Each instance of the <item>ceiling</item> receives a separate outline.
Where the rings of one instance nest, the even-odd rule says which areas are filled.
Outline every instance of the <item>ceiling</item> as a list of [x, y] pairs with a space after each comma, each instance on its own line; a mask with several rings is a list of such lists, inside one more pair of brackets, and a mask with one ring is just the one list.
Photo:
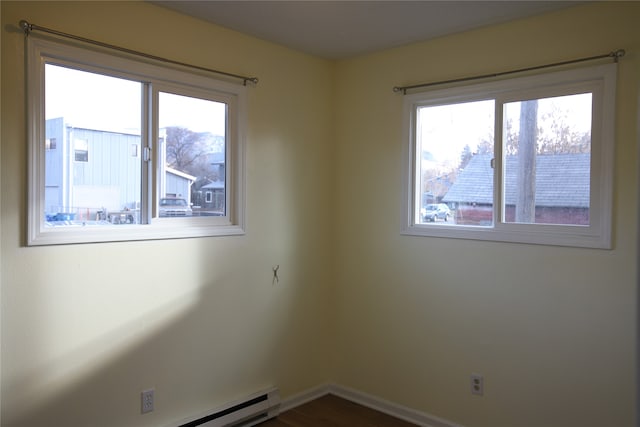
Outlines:
[[461, 1], [454, 0], [440, 1], [411, 1], [365, 1], [361, 0], [325, 1], [300, 0], [296, 1], [274, 1], [270, 0], [254, 1], [179, 1], [151, 0], [151, 2], [206, 21], [313, 55], [329, 59], [342, 59], [420, 41], [560, 9], [580, 3], [576, 1]]

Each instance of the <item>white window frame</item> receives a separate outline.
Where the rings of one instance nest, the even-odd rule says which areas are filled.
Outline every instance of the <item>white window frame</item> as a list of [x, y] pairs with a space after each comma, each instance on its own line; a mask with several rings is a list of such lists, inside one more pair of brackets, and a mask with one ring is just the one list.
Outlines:
[[[215, 236], [241, 235], [245, 233], [245, 159], [244, 138], [246, 123], [246, 87], [214, 78], [209, 75], [195, 73], [153, 62], [148, 62], [117, 55], [109, 52], [49, 39], [39, 38], [32, 35], [27, 40], [27, 88], [29, 168], [27, 245], [42, 245], [183, 238]], [[138, 81], [144, 84], [142, 106], [144, 120], [141, 124], [141, 149], [152, 148], [149, 161], [142, 161], [142, 192], [140, 224], [114, 225], [83, 227], [45, 227], [44, 203], [45, 189], [45, 140], [44, 73], [46, 63], [67, 66], [82, 70]], [[157, 140], [157, 104], [157, 90], [175, 89], [179, 93], [209, 99], [221, 100], [227, 104], [226, 161], [226, 215], [214, 217], [159, 218], [157, 213], [159, 157], [159, 150], [154, 150]]]
[[[615, 106], [617, 64], [601, 65], [497, 81], [422, 92], [406, 95], [404, 101], [404, 117], [405, 143], [402, 215], [401, 233], [408, 235], [566, 246], [610, 249], [612, 245], [611, 228], [612, 220]], [[589, 226], [509, 223], [503, 221], [501, 210], [502, 184], [502, 156], [502, 104], [528, 96], [535, 97], [540, 95], [555, 96], [576, 93], [585, 89], [592, 91], [591, 168], [590, 173], [590, 222]], [[420, 172], [417, 168], [416, 115], [417, 108], [482, 100], [496, 99], [494, 134], [494, 185], [493, 224], [489, 226], [470, 226], [442, 224], [427, 224], [417, 221], [420, 204], [419, 186]]]

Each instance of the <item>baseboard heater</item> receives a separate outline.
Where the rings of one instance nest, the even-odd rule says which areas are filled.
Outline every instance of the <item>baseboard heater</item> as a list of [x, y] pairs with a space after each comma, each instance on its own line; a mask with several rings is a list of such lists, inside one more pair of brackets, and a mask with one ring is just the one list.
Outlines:
[[180, 425], [179, 427], [249, 427], [265, 421], [278, 415], [280, 404], [279, 392], [275, 387], [268, 390], [251, 395], [244, 399], [226, 405], [198, 418]]

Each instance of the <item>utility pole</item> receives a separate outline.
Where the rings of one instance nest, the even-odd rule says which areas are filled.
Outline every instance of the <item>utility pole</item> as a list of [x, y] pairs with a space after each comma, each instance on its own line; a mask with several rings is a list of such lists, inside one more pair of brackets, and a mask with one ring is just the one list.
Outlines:
[[537, 124], [537, 120], [538, 100], [522, 101], [521, 103], [519, 136], [518, 163], [517, 194], [515, 213], [515, 221], [519, 223], [535, 223], [536, 168]]

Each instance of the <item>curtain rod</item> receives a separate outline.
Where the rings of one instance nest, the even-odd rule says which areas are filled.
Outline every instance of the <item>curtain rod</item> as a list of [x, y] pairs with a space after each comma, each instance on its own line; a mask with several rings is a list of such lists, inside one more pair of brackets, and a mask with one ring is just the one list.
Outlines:
[[208, 68], [169, 59], [149, 54], [118, 46], [78, 36], [30, 23], [25, 20], [20, 20], [19, 25], [27, 36], [33, 31], [40, 31], [66, 38], [122, 52], [133, 55], [140, 56], [145, 58], [199, 70], [242, 80], [245, 87], [249, 81], [254, 84], [258, 83], [258, 77], [249, 77]]
[[607, 58], [613, 58], [614, 62], [618, 62], [619, 58], [623, 57], [626, 53], [624, 49], [619, 49], [608, 53], [600, 55], [576, 59], [559, 62], [519, 69], [508, 71], [482, 75], [461, 78], [434, 82], [403, 86], [397, 86], [393, 87], [393, 92], [402, 92], [405, 96], [408, 90], [452, 83], [456, 83], [496, 77], [512, 74], [565, 65]]

